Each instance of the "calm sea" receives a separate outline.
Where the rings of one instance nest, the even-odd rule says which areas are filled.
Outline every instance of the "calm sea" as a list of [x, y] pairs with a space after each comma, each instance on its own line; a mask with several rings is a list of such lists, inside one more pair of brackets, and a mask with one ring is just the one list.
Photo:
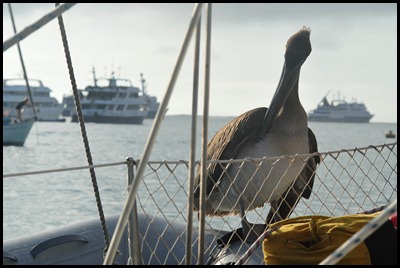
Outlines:
[[[3, 240], [34, 233], [77, 221], [98, 216], [91, 180], [87, 170], [55, 173], [17, 177], [3, 178]], [[78, 123], [71, 123], [68, 118], [66, 122], [37, 122], [32, 129], [24, 147], [3, 146], [3, 174], [64, 168], [88, 165]], [[142, 125], [115, 125], [87, 123], [86, 127], [91, 152], [94, 164], [114, 163], [124, 161], [126, 157], [140, 159], [154, 120], [146, 119]], [[384, 134], [390, 130], [396, 131], [397, 123], [348, 124], [344, 123], [318, 123], [310, 122], [310, 127], [316, 135], [320, 152], [334, 151], [342, 149], [350, 149], [395, 142], [397, 139], [387, 139]], [[191, 116], [181, 116], [166, 116], [160, 130], [150, 158], [155, 161], [189, 160], [190, 142]], [[126, 166], [119, 166], [111, 172], [103, 168], [96, 169], [96, 173], [105, 215], [120, 213], [126, 197], [124, 193], [127, 181]], [[220, 128], [232, 119], [232, 117], [210, 117], [208, 140]], [[200, 158], [202, 120], [198, 119], [197, 154]]]

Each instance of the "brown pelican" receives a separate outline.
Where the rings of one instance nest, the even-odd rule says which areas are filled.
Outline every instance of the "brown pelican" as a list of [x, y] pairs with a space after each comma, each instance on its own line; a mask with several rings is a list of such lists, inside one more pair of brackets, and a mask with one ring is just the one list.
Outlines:
[[[251, 110], [237, 117], [220, 129], [209, 142], [207, 146], [207, 160], [221, 160], [286, 156], [317, 152], [317, 143], [313, 132], [308, 128], [307, 115], [299, 100], [298, 89], [299, 76], [301, 67], [311, 52], [310, 29], [304, 27], [287, 40], [284, 66], [278, 86], [270, 104], [269, 109], [262, 107]], [[271, 203], [271, 209], [267, 217], [267, 224], [288, 217], [296, 205], [301, 196], [308, 198], [312, 188], [316, 166], [319, 161], [319, 157], [311, 157], [306, 161], [299, 157], [289, 157], [272, 162], [265, 161], [257, 168], [252, 162], [245, 162], [240, 166], [233, 164], [229, 165], [211, 164], [207, 169], [208, 174], [206, 192], [206, 215], [217, 216], [223, 216], [229, 214], [240, 214], [242, 220], [243, 238], [247, 237], [252, 227], [248, 222], [245, 216], [245, 212], [262, 206], [267, 202]], [[200, 190], [199, 191], [200, 177], [198, 173], [194, 197], [194, 210], [198, 211]]]

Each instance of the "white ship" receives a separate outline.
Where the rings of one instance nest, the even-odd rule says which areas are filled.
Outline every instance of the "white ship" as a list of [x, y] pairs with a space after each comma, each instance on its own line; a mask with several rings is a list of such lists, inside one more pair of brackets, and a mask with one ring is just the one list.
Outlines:
[[[65, 119], [61, 117], [63, 106], [56, 98], [51, 96], [51, 89], [43, 85], [42, 80], [33, 79], [29, 79], [29, 86], [31, 89], [33, 101], [38, 121], [65, 121]], [[16, 105], [26, 97], [28, 97], [28, 93], [25, 80], [21, 78], [17, 78], [15, 79], [3, 79], [3, 113], [6, 112], [12, 117], [16, 117]], [[29, 118], [33, 117], [33, 112], [28, 103], [24, 110], [24, 117]]]
[[[142, 124], [145, 117], [147, 104], [146, 99], [138, 87], [134, 87], [129, 79], [115, 78], [113, 72], [110, 78], [104, 78], [96, 79], [94, 70], [93, 69], [94, 81], [94, 86], [87, 86], [82, 92], [84, 96], [81, 100], [82, 111], [85, 122], [122, 124]], [[78, 117], [75, 110], [73, 111], [71, 121], [74, 122], [78, 122]]]
[[334, 99], [329, 103], [327, 99], [328, 92], [323, 98], [316, 108], [308, 113], [308, 120], [316, 122], [339, 122], [362, 123], [368, 123], [374, 115], [369, 112], [366, 107], [364, 103], [360, 103], [353, 99], [351, 102], [348, 102], [343, 99], [340, 99], [340, 94], [337, 99]]

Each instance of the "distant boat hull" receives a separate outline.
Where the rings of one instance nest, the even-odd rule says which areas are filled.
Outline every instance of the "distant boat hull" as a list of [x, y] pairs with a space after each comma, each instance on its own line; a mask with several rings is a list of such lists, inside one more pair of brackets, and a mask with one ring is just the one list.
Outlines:
[[146, 115], [146, 118], [150, 119], [154, 119], [156, 115], [157, 111], [157, 110], [153, 111], [148, 111]]
[[33, 125], [34, 121], [35, 120], [27, 120], [20, 123], [10, 123], [5, 125], [4, 122], [4, 118], [3, 120], [3, 145], [6, 145], [23, 146], [26, 140]]
[[72, 110], [65, 108], [64, 108], [62, 112], [62, 116], [67, 117], [72, 115]]
[[43, 119], [39, 119], [38, 121], [45, 122], [64, 122], [67, 120], [64, 118], [59, 118], [55, 119], [51, 119], [47, 120]]
[[[144, 116], [129, 116], [124, 117], [118, 116], [112, 116], [96, 115], [88, 116], [84, 115], [84, 118], [85, 122], [101, 123], [114, 124], [142, 124], [144, 120]], [[78, 122], [78, 118], [76, 114], [73, 114], [71, 118], [71, 122]]]
[[[60, 105], [52, 107], [36, 107], [36, 115], [38, 119], [38, 121], [47, 122], [62, 122], [66, 121], [61, 118], [62, 110], [62, 108], [61, 103]], [[34, 117], [33, 112], [31, 108], [24, 108], [24, 113], [26, 117]], [[12, 108], [11, 110], [11, 116], [13, 113]]]
[[310, 114], [309, 113], [308, 121], [311, 122], [334, 122], [353, 123], [369, 123], [370, 119], [374, 116], [364, 117], [353, 117], [349, 116], [341, 117], [321, 116], [317, 116]]

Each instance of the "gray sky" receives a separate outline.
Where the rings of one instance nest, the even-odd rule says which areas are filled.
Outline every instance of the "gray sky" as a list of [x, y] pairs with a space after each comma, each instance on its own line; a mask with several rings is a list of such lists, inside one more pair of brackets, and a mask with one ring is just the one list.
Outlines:
[[[301, 101], [306, 111], [312, 110], [330, 89], [329, 100], [340, 91], [340, 96], [349, 101], [353, 98], [365, 103], [369, 111], [375, 115], [370, 122], [397, 122], [397, 4], [261, 4], [212, 4], [212, 11], [210, 115], [225, 116], [236, 116], [255, 107], [268, 106], [278, 83], [283, 65], [286, 40], [304, 25], [311, 27], [312, 52], [302, 67], [299, 92]], [[162, 100], [169, 83], [195, 4], [134, 4], [77, 4], [63, 14], [77, 85], [81, 89], [93, 83], [91, 70], [94, 66], [98, 77], [109, 76], [113, 69], [118, 77], [131, 79], [135, 86], [139, 86], [140, 73], [143, 73], [148, 85], [148, 92]], [[55, 96], [61, 101], [63, 94], [72, 93], [57, 20], [53, 20], [20, 43], [29, 79], [40, 79], [53, 90]], [[193, 39], [169, 103], [168, 114], [191, 114], [194, 43]], [[53, 4], [33, 4], [12, 4], [17, 32], [39, 19], [54, 8]], [[16, 45], [3, 53], [3, 78], [23, 77]], [[205, 44], [205, 8], [202, 23], [202, 38], [200, 74], [200, 98], [203, 99]], [[3, 3], [3, 42], [14, 35], [7, 5]], [[199, 115], [204, 109], [199, 105]]]

